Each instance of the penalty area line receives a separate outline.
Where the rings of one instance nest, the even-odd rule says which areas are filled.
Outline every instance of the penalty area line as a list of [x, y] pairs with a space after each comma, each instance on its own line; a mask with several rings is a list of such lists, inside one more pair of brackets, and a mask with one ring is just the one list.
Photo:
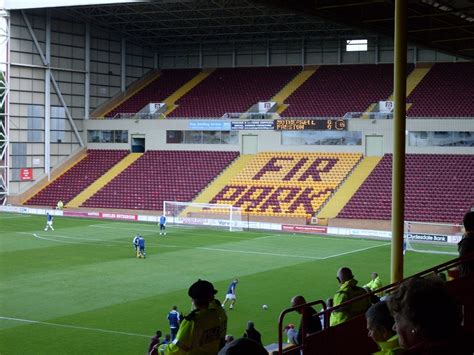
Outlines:
[[324, 260], [333, 258], [346, 255], [360, 252], [376, 248], [383, 247], [389, 245], [391, 245], [391, 243], [384, 243], [386, 244], [382, 244], [364, 248], [362, 248], [346, 252], [336, 254], [325, 257], [321, 257], [320, 259]]
[[39, 321], [24, 319], [8, 317], [0, 316], [0, 320], [4, 320], [24, 323], [44, 325], [51, 326], [66, 328], [82, 330], [100, 332], [106, 333], [123, 335], [141, 337], [151, 337], [148, 335], [117, 331], [109, 330], [105, 329], [85, 327], [81, 326], [77, 326], [47, 322]]

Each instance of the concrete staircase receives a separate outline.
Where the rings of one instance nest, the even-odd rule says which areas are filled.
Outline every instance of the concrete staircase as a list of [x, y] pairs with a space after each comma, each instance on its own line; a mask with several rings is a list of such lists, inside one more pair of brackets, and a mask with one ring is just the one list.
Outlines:
[[65, 207], [80, 207], [83, 203], [106, 185], [113, 179], [143, 155], [143, 153], [130, 153], [103, 175], [84, 190], [67, 204]]
[[[432, 64], [422, 64], [417, 67], [411, 72], [407, 78], [406, 89], [406, 97], [408, 97], [411, 93], [421, 81], [428, 73], [431, 70]], [[363, 118], [369, 118], [368, 113], [373, 112], [377, 104], [378, 103], [373, 103], [367, 108], [362, 117]], [[394, 98], [392, 93], [386, 101], [393, 101]], [[411, 103], [406, 103], [406, 110], [410, 109]]]
[[383, 157], [365, 157], [357, 166], [352, 173], [317, 215], [318, 219], [324, 219], [335, 218], [352, 197], [357, 191], [374, 169]]
[[221, 191], [229, 182], [233, 178], [242, 171], [245, 166], [253, 159], [255, 155], [248, 154], [246, 155], [242, 155], [237, 159], [220, 175], [197, 196], [193, 201], [195, 203], [207, 203]]
[[89, 115], [92, 117], [105, 117], [108, 113], [136, 94], [141, 90], [156, 80], [160, 80], [159, 79], [161, 72], [157, 70], [153, 70], [132, 84], [127, 88], [125, 92], [119, 93], [102, 105], [100, 106]]
[[166, 116], [168, 115], [178, 107], [175, 103], [182, 97], [213, 73], [215, 69], [207, 69], [202, 71], [193, 78], [186, 83], [177, 90], [174, 93], [164, 100], [167, 106], [167, 111], [163, 114]]
[[306, 67], [298, 74], [286, 85], [273, 97], [270, 101], [276, 102], [278, 106], [276, 113], [281, 114], [289, 106], [283, 102], [295, 91], [308, 79], [316, 72], [319, 66], [312, 66], [310, 67]]

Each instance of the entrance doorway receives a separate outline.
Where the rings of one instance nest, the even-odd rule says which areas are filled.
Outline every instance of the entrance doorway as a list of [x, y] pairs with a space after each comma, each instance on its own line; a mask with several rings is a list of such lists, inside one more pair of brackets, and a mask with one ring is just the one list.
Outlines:
[[377, 135], [371, 135], [369, 136], [365, 136], [365, 155], [368, 156], [384, 156], [383, 136]]
[[144, 153], [145, 151], [145, 137], [143, 136], [133, 136], [132, 134], [131, 139], [131, 152], [134, 153]]
[[258, 150], [258, 137], [255, 135], [242, 135], [242, 154], [256, 154]]

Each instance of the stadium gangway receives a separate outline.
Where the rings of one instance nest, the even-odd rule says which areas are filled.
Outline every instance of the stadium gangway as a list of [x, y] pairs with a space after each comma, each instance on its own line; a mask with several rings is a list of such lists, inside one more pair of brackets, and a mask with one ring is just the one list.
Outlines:
[[[377, 346], [367, 335], [365, 316], [361, 315], [336, 326], [330, 327], [329, 320], [331, 312], [365, 298], [371, 297], [375, 294], [389, 293], [397, 289], [402, 282], [414, 277], [422, 277], [451, 271], [461, 264], [467, 261], [474, 261], [474, 253], [462, 258], [456, 258], [423, 271], [397, 282], [378, 289], [337, 306], [328, 309], [325, 302], [321, 300], [313, 301], [303, 305], [286, 309], [281, 312], [278, 323], [278, 355], [322, 354], [327, 355], [336, 355], [345, 353], [358, 354], [370, 354], [377, 351]], [[283, 327], [285, 315], [301, 308], [304, 313], [304, 307], [316, 305], [321, 304], [324, 310], [314, 316], [323, 317], [324, 323], [322, 331], [302, 337], [302, 344], [283, 348]], [[459, 305], [463, 306], [463, 329], [474, 335], [474, 272], [469, 274], [446, 282], [449, 291]], [[302, 335], [306, 330], [302, 329]]]

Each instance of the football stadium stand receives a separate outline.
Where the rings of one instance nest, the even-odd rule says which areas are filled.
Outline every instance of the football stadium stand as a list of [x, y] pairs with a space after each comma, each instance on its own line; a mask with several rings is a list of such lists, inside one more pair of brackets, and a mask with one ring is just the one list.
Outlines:
[[88, 150], [87, 155], [76, 164], [24, 203], [28, 205], [55, 206], [60, 199], [66, 204], [77, 195], [111, 168], [129, 153], [125, 150]]
[[189, 202], [234, 160], [240, 154], [236, 152], [183, 151], [148, 151], [103, 188], [82, 204], [82, 207], [129, 209], [141, 210], [162, 210], [164, 200]]
[[427, 117], [431, 117], [435, 118], [440, 117], [472, 118], [474, 114], [474, 75], [474, 63], [470, 62], [468, 63], [436, 63], [408, 97], [406, 102], [412, 104], [407, 113], [408, 118]]
[[213, 118], [219, 118], [228, 113], [240, 113], [247, 112], [252, 106], [260, 101], [268, 101], [288, 83], [292, 78], [298, 74], [301, 69], [301, 67], [283, 67], [235, 68], [225, 68], [217, 69], [207, 78], [175, 103], [179, 106], [168, 117]]
[[[474, 155], [443, 155], [411, 154], [406, 156], [405, 209], [405, 220], [425, 222], [434, 222], [457, 223], [462, 220], [464, 214], [471, 206], [474, 199], [474, 191], [472, 187], [472, 170], [474, 166]], [[391, 220], [391, 193], [392, 155], [386, 154], [371, 174], [349, 202], [337, 216], [340, 218]]]
[[340, 185], [361, 159], [361, 154], [353, 153], [327, 153], [263, 152], [257, 154], [243, 170], [230, 181], [209, 203], [216, 203], [231, 204], [252, 215], [278, 217], [285, 217], [289, 216], [310, 218], [315, 213]]
[[172, 69], [168, 70], [163, 70], [157, 78], [148, 85], [110, 111], [106, 116], [112, 118], [119, 113], [136, 113], [149, 103], [153, 102], [157, 103], [162, 102], [176, 90], [199, 73], [198, 69]]
[[364, 112], [372, 104], [386, 99], [391, 95], [393, 87], [393, 66], [389, 64], [381, 64], [379, 65], [348, 65], [338, 66], [332, 65], [322, 66], [291, 95], [284, 103], [290, 106], [281, 114], [286, 117], [341, 117], [348, 112]]

